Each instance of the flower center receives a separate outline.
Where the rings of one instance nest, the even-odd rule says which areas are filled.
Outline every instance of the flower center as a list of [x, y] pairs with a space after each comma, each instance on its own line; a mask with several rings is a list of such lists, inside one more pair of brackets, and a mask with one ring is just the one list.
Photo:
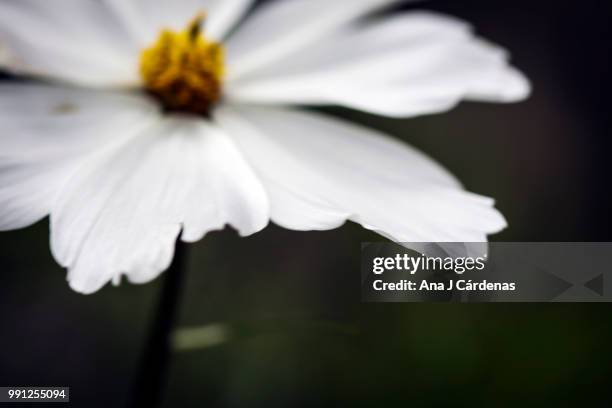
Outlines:
[[193, 19], [183, 31], [177, 32], [165, 29], [160, 34], [156, 42], [149, 48], [143, 50], [140, 59], [140, 73], [147, 91], [156, 97], [167, 111], [180, 111], [208, 115], [213, 105], [220, 100], [222, 92], [222, 80], [224, 72], [224, 50], [221, 44], [209, 40], [201, 33], [201, 27], [205, 17], [205, 13], [200, 13]]

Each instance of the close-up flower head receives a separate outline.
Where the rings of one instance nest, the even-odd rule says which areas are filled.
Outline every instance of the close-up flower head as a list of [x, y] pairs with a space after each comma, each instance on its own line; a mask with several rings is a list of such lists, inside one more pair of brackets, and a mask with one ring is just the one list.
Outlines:
[[271, 222], [292, 230], [325, 230], [339, 227], [349, 219], [396, 242], [481, 242], [505, 227], [505, 219], [493, 206], [493, 200], [464, 190], [457, 178], [421, 152], [382, 133], [308, 108], [335, 105], [384, 116], [406, 118], [448, 111], [462, 101], [515, 102], [525, 99], [531, 90], [527, 78], [510, 65], [507, 51], [477, 36], [469, 24], [451, 16], [427, 11], [384, 13], [402, 1], [386, 0], [275, 0], [254, 7], [252, 0], [1, 0], [0, 5], [0, 40], [3, 47], [2, 67], [11, 74], [28, 80], [0, 84], [0, 229], [9, 230], [26, 227], [49, 216], [51, 249], [55, 260], [67, 269], [70, 286], [78, 292], [93, 293], [109, 282], [119, 283], [124, 275], [133, 283], [149, 282], [170, 266], [177, 237], [184, 242], [200, 241], [208, 232], [230, 226], [243, 236], [255, 234]]

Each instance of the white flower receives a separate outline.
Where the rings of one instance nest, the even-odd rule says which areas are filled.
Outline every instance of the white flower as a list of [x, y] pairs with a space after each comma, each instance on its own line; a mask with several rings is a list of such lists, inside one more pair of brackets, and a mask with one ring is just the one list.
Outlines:
[[504, 218], [493, 208], [493, 200], [465, 192], [453, 176], [423, 154], [380, 133], [313, 112], [289, 108], [284, 105], [340, 105], [387, 116], [404, 117], [446, 111], [462, 100], [510, 102], [524, 99], [530, 91], [527, 80], [508, 64], [506, 52], [474, 36], [467, 23], [425, 11], [368, 19], [361, 18], [395, 1], [391, 0], [276, 0], [255, 9], [245, 22], [230, 32], [251, 5], [251, 0], [0, 0], [0, 39], [10, 52], [1, 59], [5, 69], [45, 80], [48, 84], [25, 82], [0, 84], [0, 230], [22, 228], [50, 215], [52, 255], [67, 269], [70, 286], [83, 294], [94, 292], [110, 281], [119, 282], [123, 273], [134, 283], [150, 281], [170, 265], [177, 236], [188, 243], [201, 239], [207, 232], [231, 225], [243, 236], [262, 230], [270, 220], [293, 230], [327, 230], [351, 220], [396, 241], [482, 241], [505, 226]]

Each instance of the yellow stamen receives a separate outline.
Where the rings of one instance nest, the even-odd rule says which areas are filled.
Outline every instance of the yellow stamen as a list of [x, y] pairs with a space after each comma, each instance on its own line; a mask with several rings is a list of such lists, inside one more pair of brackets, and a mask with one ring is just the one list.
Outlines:
[[207, 115], [214, 104], [220, 100], [222, 92], [222, 81], [224, 73], [224, 50], [221, 44], [208, 40], [200, 31], [205, 18], [205, 14], [200, 12], [183, 31], [177, 32], [166, 29], [161, 32], [158, 39], [152, 47], [143, 50], [140, 60], [140, 73], [146, 89], [160, 100], [165, 109], [173, 111], [183, 111]]

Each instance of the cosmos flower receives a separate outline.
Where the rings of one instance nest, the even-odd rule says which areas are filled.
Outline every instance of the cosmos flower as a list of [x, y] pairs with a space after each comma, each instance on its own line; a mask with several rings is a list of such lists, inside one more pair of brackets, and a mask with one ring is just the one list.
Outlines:
[[292, 230], [328, 230], [351, 220], [396, 241], [480, 241], [505, 227], [504, 218], [494, 209], [492, 200], [465, 191], [454, 177], [424, 154], [383, 134], [296, 106], [338, 105], [385, 116], [408, 117], [445, 111], [463, 100], [510, 102], [524, 99], [530, 91], [527, 80], [509, 65], [505, 51], [476, 37], [467, 23], [431, 12], [413, 12], [388, 15], [376, 12], [397, 2], [390, 0], [272, 0], [252, 9], [252, 0], [0, 0], [0, 37], [3, 69], [34, 80], [0, 83], [0, 230], [23, 228], [49, 216], [52, 254], [68, 271], [69, 285], [78, 292], [93, 293], [110, 281], [118, 283], [123, 275], [136, 284], [152, 280], [170, 265], [176, 240], [199, 241], [207, 232], [231, 226], [245, 237], [263, 229], [270, 221]]

